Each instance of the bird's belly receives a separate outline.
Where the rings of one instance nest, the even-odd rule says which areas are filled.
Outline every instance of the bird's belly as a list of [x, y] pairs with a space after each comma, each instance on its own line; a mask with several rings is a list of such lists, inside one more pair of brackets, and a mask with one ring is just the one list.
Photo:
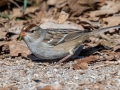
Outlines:
[[46, 60], [57, 59], [62, 58], [68, 55], [69, 53], [70, 52], [65, 52], [64, 49], [60, 48], [62, 49], [57, 50], [53, 50], [53, 48], [38, 48], [34, 49], [30, 49], [34, 55], [42, 59], [48, 59]]

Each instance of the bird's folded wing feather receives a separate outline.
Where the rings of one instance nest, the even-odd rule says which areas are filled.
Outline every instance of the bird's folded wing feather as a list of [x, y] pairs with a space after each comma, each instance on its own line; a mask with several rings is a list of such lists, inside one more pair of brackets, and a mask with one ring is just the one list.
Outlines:
[[79, 37], [85, 33], [90, 32], [90, 29], [89, 31], [87, 30], [84, 31], [76, 29], [46, 29], [47, 32], [46, 33], [45, 37], [43, 41], [52, 45], [56, 45], [66, 42], [73, 40]]

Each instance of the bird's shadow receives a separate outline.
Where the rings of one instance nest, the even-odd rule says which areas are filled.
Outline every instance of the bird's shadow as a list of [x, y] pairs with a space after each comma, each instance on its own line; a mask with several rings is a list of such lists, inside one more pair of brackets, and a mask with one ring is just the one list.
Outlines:
[[30, 58], [33, 62], [43, 62], [41, 63], [47, 62], [51, 63], [56, 62], [59, 60], [57, 59], [52, 60], [54, 59], [51, 60], [47, 60], [36, 57], [34, 54], [30, 54], [26, 57]]

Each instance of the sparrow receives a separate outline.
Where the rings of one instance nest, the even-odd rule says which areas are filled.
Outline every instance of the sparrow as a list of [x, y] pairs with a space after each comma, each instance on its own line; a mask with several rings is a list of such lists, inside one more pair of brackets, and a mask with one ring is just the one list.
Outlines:
[[110, 27], [94, 30], [93, 31], [89, 30], [85, 30], [71, 29], [43, 29], [40, 27], [34, 24], [28, 24], [23, 27], [20, 34], [20, 38], [21, 36], [25, 42], [32, 53], [39, 58], [46, 60], [61, 59], [59, 62], [60, 63], [66, 60], [72, 56], [82, 43], [86, 40], [91, 36], [93, 35], [97, 35], [101, 33], [107, 32], [107, 31], [120, 28], [120, 25], [118, 25]]

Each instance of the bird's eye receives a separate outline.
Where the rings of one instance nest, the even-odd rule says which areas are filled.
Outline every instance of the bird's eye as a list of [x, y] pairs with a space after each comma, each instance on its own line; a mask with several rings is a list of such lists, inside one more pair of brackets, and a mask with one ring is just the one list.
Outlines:
[[30, 33], [32, 33], [36, 30], [31, 30]]

